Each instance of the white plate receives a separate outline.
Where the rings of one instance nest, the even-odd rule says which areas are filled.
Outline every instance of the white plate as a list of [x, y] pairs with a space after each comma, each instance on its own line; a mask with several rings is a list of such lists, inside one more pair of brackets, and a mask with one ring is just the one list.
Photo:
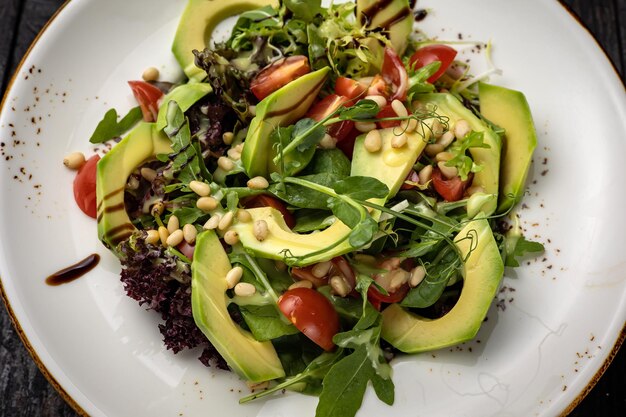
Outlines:
[[[530, 181], [530, 192], [521, 213], [528, 236], [546, 243], [546, 255], [518, 270], [506, 272], [505, 289], [498, 297], [507, 310], [493, 308], [476, 341], [455, 348], [393, 361], [397, 403], [390, 409], [368, 392], [359, 416], [554, 416], [567, 409], [603, 365], [615, 345], [626, 318], [625, 227], [621, 219], [625, 204], [623, 162], [626, 151], [626, 102], [623, 85], [594, 41], [555, 0], [422, 1], [418, 6], [432, 9], [422, 28], [443, 39], [492, 40], [494, 62], [505, 72], [491, 81], [526, 92], [534, 114], [540, 140]], [[123, 111], [133, 104], [125, 81], [139, 78], [143, 69], [156, 64], [168, 79], [180, 75], [168, 48], [185, 0], [98, 1], [74, 0], [57, 16], [23, 62], [4, 101], [0, 123], [1, 154], [0, 171], [0, 269], [4, 294], [21, 329], [43, 366], [76, 406], [92, 416], [205, 416], [216, 410], [228, 416], [313, 416], [316, 399], [292, 394], [242, 406], [236, 401], [248, 389], [231, 374], [206, 368], [196, 360], [197, 352], [174, 355], [162, 347], [157, 314], [145, 311], [124, 295], [118, 278], [119, 264], [97, 241], [95, 222], [81, 214], [73, 202], [71, 184], [74, 175], [60, 164], [64, 155], [73, 150], [93, 151], [87, 140], [100, 117], [111, 106]], [[68, 285], [52, 287], [43, 284], [47, 275], [97, 251], [104, 259], [92, 273]]]

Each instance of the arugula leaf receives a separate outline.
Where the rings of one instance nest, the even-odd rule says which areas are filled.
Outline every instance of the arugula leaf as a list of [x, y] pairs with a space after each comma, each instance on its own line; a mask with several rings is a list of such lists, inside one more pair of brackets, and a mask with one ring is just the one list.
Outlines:
[[518, 259], [523, 257], [528, 253], [539, 253], [544, 252], [545, 248], [541, 243], [527, 240], [524, 236], [518, 235], [520, 236], [507, 236], [506, 239], [507, 252], [505, 258], [505, 266], [512, 267], [519, 267], [520, 265]]
[[172, 165], [169, 170], [173, 176], [175, 176], [182, 182], [186, 184], [193, 180], [197, 180], [200, 173], [200, 168], [196, 151], [191, 142], [191, 136], [189, 124], [181, 109], [175, 101], [169, 101], [167, 109], [167, 126], [163, 129], [167, 136], [171, 139], [173, 152], [169, 155], [172, 161]]
[[461, 139], [454, 142], [447, 150], [454, 156], [444, 164], [447, 166], [458, 168], [458, 173], [462, 180], [467, 180], [469, 172], [477, 172], [481, 171], [483, 167], [480, 165], [475, 163], [471, 157], [467, 155], [467, 151], [471, 148], [491, 148], [488, 144], [484, 143], [484, 132], [471, 131], [471, 132]]
[[102, 120], [98, 124], [95, 130], [89, 140], [92, 143], [103, 143], [113, 138], [118, 137], [127, 131], [143, 118], [141, 108], [138, 106], [131, 109], [119, 122], [117, 121], [118, 115], [116, 109], [111, 109], [106, 112]]
[[379, 180], [371, 177], [359, 176], [351, 176], [335, 183], [332, 187], [337, 193], [356, 200], [365, 200], [373, 198], [386, 198], [389, 193], [389, 188]]
[[296, 334], [300, 332], [296, 327], [282, 320], [278, 312], [274, 306], [268, 305], [261, 306], [251, 305], [240, 305], [239, 309], [246, 323], [253, 334], [255, 339], [262, 342], [278, 338], [287, 335]]
[[195, 207], [183, 207], [173, 211], [171, 215], [175, 215], [179, 220], [180, 225], [182, 226], [186, 224], [193, 224], [197, 222], [201, 218], [209, 215], [201, 210]]
[[[278, 182], [270, 185], [268, 191], [289, 204], [300, 208], [317, 209], [328, 209], [328, 195], [307, 187], [298, 184], [282, 183]], [[319, 173], [314, 175], [300, 176], [299, 179], [305, 180], [311, 183], [318, 184], [326, 187], [330, 187], [340, 179], [332, 174]]]

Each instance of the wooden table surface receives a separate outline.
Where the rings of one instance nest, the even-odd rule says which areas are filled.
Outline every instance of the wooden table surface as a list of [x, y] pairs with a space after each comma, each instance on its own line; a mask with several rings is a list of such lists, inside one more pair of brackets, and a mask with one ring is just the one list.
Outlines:
[[[64, 401], [41, 374], [19, 339], [4, 308], [0, 307], [0, 416], [13, 417], [61, 416], [68, 417], [77, 415]], [[53, 13], [63, 4], [65, 0], [0, 0], [0, 95], [4, 94], [5, 89], [21, 58], [36, 35]], [[623, 81], [626, 65], [626, 0], [565, 0], [563, 1], [597, 39], [613, 62]], [[578, 417], [589, 416], [626, 416], [626, 350], [622, 349], [596, 386], [570, 415]]]

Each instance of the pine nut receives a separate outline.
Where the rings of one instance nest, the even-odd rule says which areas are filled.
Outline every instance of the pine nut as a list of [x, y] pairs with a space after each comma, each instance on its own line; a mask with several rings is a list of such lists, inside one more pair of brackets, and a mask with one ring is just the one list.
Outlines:
[[230, 212], [225, 213], [220, 220], [218, 226], [219, 231], [224, 231], [229, 228], [232, 224], [234, 218], [234, 214], [232, 211], [228, 211]]
[[147, 230], [147, 236], [144, 241], [148, 244], [156, 244], [160, 239], [159, 233], [157, 230], [151, 229], [153, 230]]
[[230, 289], [234, 288], [239, 282], [241, 279], [243, 275], [243, 268], [240, 266], [236, 266], [231, 269], [226, 275], [226, 277], [227, 287]]
[[454, 130], [455, 137], [460, 140], [464, 138], [471, 130], [471, 128], [469, 124], [466, 120], [462, 119], [460, 119], [455, 123]]
[[355, 122], [355, 128], [360, 132], [365, 133], [370, 131], [376, 129], [376, 124], [372, 122]]
[[246, 297], [254, 295], [256, 292], [256, 288], [253, 284], [242, 282], [240, 282], [236, 284], [234, 288], [234, 292], [237, 296]]
[[234, 133], [232, 132], [224, 132], [222, 135], [222, 139], [225, 145], [231, 145], [233, 141], [234, 137]]
[[408, 282], [410, 287], [416, 287], [422, 282], [426, 275], [426, 271], [424, 267], [420, 265], [416, 267], [411, 271], [411, 275]]
[[266, 178], [265, 178], [261, 176], [250, 178], [247, 183], [248, 188], [252, 189], [261, 190], [265, 189], [269, 187], [269, 183]]
[[375, 129], [368, 132], [364, 140], [364, 146], [367, 151], [371, 153], [378, 152], [382, 147], [382, 139], [380, 131]]
[[183, 232], [181, 229], [177, 229], [172, 233], [168, 236], [167, 241], [166, 239], [167, 246], [178, 246], [183, 241], [184, 237]]
[[323, 138], [319, 143], [320, 148], [325, 149], [334, 149], [336, 148], [337, 140], [333, 137], [326, 133]]
[[481, 186], [477, 185], [479, 186], [472, 186], [468, 188], [465, 192], [466, 195], [471, 196], [477, 193], [484, 193], [485, 191], [485, 189]]
[[256, 106], [254, 105], [250, 105], [248, 108], [248, 110], [251, 116], [256, 116]]
[[157, 172], [153, 169], [147, 167], [143, 167], [140, 171], [142, 177], [146, 180], [150, 182], [154, 181], [157, 176]]
[[334, 276], [330, 278], [329, 283], [332, 289], [335, 293], [341, 297], [345, 297], [350, 293], [351, 289], [350, 287], [343, 277], [339, 276]]
[[239, 237], [237, 232], [233, 230], [228, 230], [224, 235], [224, 242], [231, 246], [237, 244], [239, 241]]
[[185, 224], [182, 230], [184, 239], [187, 243], [192, 244], [195, 242], [197, 235], [197, 230], [195, 226], [189, 223]]
[[201, 197], [197, 200], [196, 205], [196, 207], [201, 210], [206, 211], [211, 211], [218, 207], [218, 202], [215, 198], [211, 197]]
[[204, 229], [209, 230], [213, 230], [217, 228], [219, 223], [221, 219], [221, 215], [220, 214], [216, 214], [207, 220], [203, 226]]
[[265, 240], [269, 234], [269, 230], [267, 222], [264, 220], [258, 220], [254, 222], [253, 229], [253, 233], [256, 239], [261, 242]]
[[126, 187], [127, 190], [137, 190], [139, 187], [140, 183], [138, 179], [133, 175], [131, 175], [128, 179]]
[[159, 70], [155, 67], [148, 67], [150, 68], [146, 68], [142, 74], [142, 77], [144, 81], [154, 81], [158, 80], [160, 74]]
[[312, 267], [311, 272], [316, 278], [322, 278], [326, 276], [329, 272], [332, 265], [333, 264], [329, 261], [324, 261], [326, 262], [321, 262], [316, 264]]
[[189, 188], [200, 197], [205, 197], [210, 195], [211, 193], [211, 189], [209, 184], [200, 181], [194, 180], [189, 183]]
[[408, 117], [408, 112], [406, 108], [403, 103], [399, 100], [396, 99], [392, 101], [391, 106], [394, 111], [398, 117]]
[[217, 165], [223, 170], [227, 172], [231, 171], [234, 167], [234, 163], [230, 158], [222, 156], [223, 157], [218, 158]]
[[238, 209], [237, 212], [237, 219], [239, 222], [246, 223], [252, 220], [252, 216], [251, 216], [250, 212], [244, 209]]
[[437, 154], [445, 150], [445, 147], [440, 144], [434, 143], [435, 144], [430, 144], [425, 147], [425, 152], [429, 157], [433, 157]]
[[238, 152], [242, 153], [244, 148], [245, 143], [240, 143], [236, 145], [233, 149], [237, 150]]
[[227, 153], [228, 157], [235, 161], [241, 159], [241, 153], [235, 149], [233, 148], [232, 148], [227, 151]]
[[424, 167], [418, 172], [419, 184], [424, 185], [428, 183], [431, 180], [433, 169], [432, 165], [427, 165]]
[[73, 152], [66, 156], [63, 160], [63, 164], [68, 168], [72, 170], [77, 170], [81, 168], [84, 164], [86, 160], [84, 154], [81, 152]]
[[449, 131], [447, 131], [435, 142], [440, 145], [441, 145], [445, 148], [446, 148], [455, 140], [455, 136], [453, 132]]
[[401, 123], [401, 128], [405, 131], [412, 132], [416, 131], [419, 125], [419, 124], [418, 120], [414, 118], [411, 118], [407, 120], [403, 120]]
[[402, 269], [397, 269], [390, 272], [391, 276], [389, 279], [390, 285], [392, 292], [396, 291], [399, 288], [404, 284], [407, 283], [410, 277], [410, 273]]
[[303, 288], [309, 288], [309, 289], [313, 288], [313, 285], [311, 281], [305, 280], [301, 280], [299, 281], [298, 281], [289, 286], [288, 289]]
[[407, 143], [408, 138], [407, 138], [406, 134], [402, 133], [402, 134], [395, 136], [392, 137], [391, 142], [391, 147], [396, 149], [404, 147]]
[[438, 139], [439, 138], [443, 135], [445, 130], [444, 127], [441, 122], [437, 119], [435, 119], [432, 124], [431, 128], [433, 136]]
[[167, 225], [168, 232], [171, 234], [175, 231], [179, 229], [180, 225], [179, 220], [176, 215], [172, 215], [169, 219]]
[[384, 107], [387, 103], [387, 102], [386, 98], [380, 95], [369, 95], [364, 98], [367, 100], [371, 100], [375, 102], [380, 108]]
[[450, 167], [445, 165], [445, 162], [438, 162], [438, 166], [443, 176], [447, 178], [447, 179], [451, 179], [457, 176], [458, 174], [458, 170], [455, 166]]
[[165, 206], [163, 202], [162, 201], [158, 201], [152, 206], [151, 210], [151, 214], [156, 217], [162, 215], [165, 209]]
[[166, 247], [167, 247], [167, 240], [169, 236], [169, 233], [166, 227], [162, 226], [161, 225], [158, 229], [159, 237], [162, 245]]
[[454, 157], [452, 153], [443, 151], [445, 152], [443, 152], [438, 153], [435, 157], [435, 160], [438, 162], [446, 162], [450, 160]]

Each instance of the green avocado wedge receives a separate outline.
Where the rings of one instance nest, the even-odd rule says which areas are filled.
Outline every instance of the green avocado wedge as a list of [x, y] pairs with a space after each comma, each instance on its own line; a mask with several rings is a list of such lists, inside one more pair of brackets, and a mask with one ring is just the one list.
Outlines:
[[156, 129], [160, 131], [164, 129], [167, 125], [167, 109], [170, 101], [175, 101], [178, 105], [182, 112], [185, 112], [201, 99], [213, 91], [212, 86], [207, 83], [188, 83], [177, 86], [173, 89], [163, 98], [158, 114], [156, 124]]
[[531, 164], [532, 156], [537, 144], [537, 135], [529, 105], [523, 93], [502, 87], [483, 83], [479, 83], [479, 97], [481, 112], [486, 119], [504, 129], [505, 133], [502, 152], [502, 161], [500, 171], [500, 191], [497, 212], [503, 213], [516, 204], [522, 199], [525, 189], [526, 180]]
[[382, 337], [401, 351], [408, 353], [429, 351], [455, 345], [473, 339], [478, 331], [494, 298], [503, 276], [504, 267], [500, 253], [488, 222], [483, 219], [470, 222], [456, 235], [455, 242], [465, 260], [463, 268], [464, 282], [460, 297], [452, 310], [442, 317], [432, 320], [410, 312], [397, 304], [392, 304], [382, 312]]
[[220, 22], [229, 17], [247, 11], [278, 3], [274, 0], [189, 0], [185, 9], [180, 19], [172, 46], [172, 51], [182, 69], [191, 82], [197, 82], [203, 80], [206, 76], [205, 71], [195, 66], [195, 57], [192, 50], [202, 51], [207, 47], [212, 33], [215, 28]]
[[124, 199], [124, 193], [127, 181], [132, 172], [146, 161], [155, 158], [157, 154], [171, 153], [171, 142], [169, 138], [155, 129], [155, 124], [142, 122], [135, 127], [126, 137], [115, 146], [98, 162], [96, 176], [97, 224], [98, 236], [105, 246], [116, 252], [117, 245], [130, 236], [136, 229], [130, 220], [125, 208]]
[[[407, 47], [409, 38], [412, 32], [413, 26], [413, 16], [410, 5], [408, 0], [356, 0], [356, 14], [358, 22], [363, 25], [366, 29], [381, 29], [386, 32], [389, 39], [394, 49], [399, 56], [402, 56]], [[377, 42], [373, 42], [372, 46], [380, 45]]]
[[[501, 143], [500, 139], [486, 123], [475, 115], [460, 102], [456, 97], [448, 93], [435, 93], [416, 96], [417, 100], [431, 108], [438, 114], [449, 118], [449, 125], [451, 129], [457, 121], [462, 119], [467, 121], [473, 131], [484, 133], [484, 142], [490, 148], [470, 148], [470, 153], [475, 163], [481, 165], [482, 169], [474, 174], [472, 186], [481, 186], [486, 194], [498, 195], [499, 187], [499, 182]], [[493, 198], [486, 201], [480, 209], [487, 216], [493, 214], [497, 206], [497, 200]]]
[[262, 176], [267, 178], [271, 172], [278, 172], [278, 168], [274, 164], [273, 160], [276, 155], [273, 142], [270, 137], [275, 128], [281, 126], [288, 126], [304, 116], [316, 98], [327, 79], [330, 72], [329, 66], [302, 76], [292, 81], [263, 99], [256, 107], [256, 115], [249, 126], [241, 159], [243, 165], [249, 177]]
[[226, 361], [230, 368], [241, 377], [249, 381], [257, 383], [284, 377], [285, 373], [281, 363], [273, 346], [270, 341], [262, 342], [255, 340], [251, 333], [243, 329], [232, 320], [227, 309], [227, 287], [226, 275], [232, 268], [227, 255], [214, 231], [206, 231], [197, 236], [192, 267], [192, 292], [191, 296], [193, 317], [196, 324]]

